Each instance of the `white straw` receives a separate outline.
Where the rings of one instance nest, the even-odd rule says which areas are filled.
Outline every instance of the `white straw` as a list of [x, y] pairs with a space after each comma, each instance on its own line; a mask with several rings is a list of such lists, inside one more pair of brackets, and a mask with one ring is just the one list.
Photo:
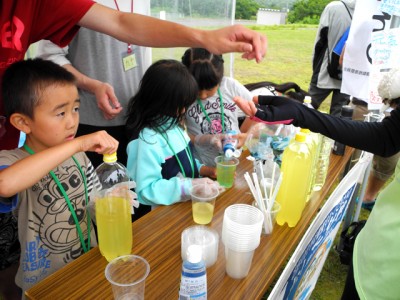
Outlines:
[[261, 210], [265, 210], [264, 202], [263, 199], [261, 191], [259, 184], [258, 177], [256, 173], [252, 173], [254, 184], [254, 185], [256, 189], [256, 193], [258, 198], [259, 198], [262, 205], [260, 208]]
[[[276, 164], [274, 161], [273, 166], [271, 181], [270, 194], [268, 198], [270, 199], [268, 199], [270, 202], [272, 197], [274, 185], [275, 178], [274, 180], [275, 174]], [[272, 209], [272, 208], [270, 205], [269, 207]]]
[[276, 198], [278, 192], [283, 178], [283, 172], [281, 172], [277, 182], [275, 188], [274, 192], [271, 198], [270, 197], [270, 202], [269, 206], [270, 206], [272, 210], [274, 203], [274, 202]]
[[[259, 164], [262, 180], [261, 182], [263, 183], [262, 186], [263, 184], [264, 194], [266, 199], [266, 203], [268, 204], [268, 199], [266, 184], [263, 170], [262, 162], [260, 161], [259, 160]], [[269, 209], [268, 205], [267, 204], [267, 210]]]
[[270, 217], [270, 210], [267, 210], [264, 204], [264, 201], [261, 193], [261, 189], [260, 189], [258, 177], [256, 173], [252, 173], [254, 182], [255, 183], [256, 191], [262, 205], [260, 206], [259, 206], [264, 215], [264, 225], [266, 233], [271, 231], [272, 225], [272, 221]]
[[259, 203], [255, 188], [251, 180], [250, 176], [248, 172], [247, 171], [244, 175], [244, 177], [247, 183], [254, 198], [259, 206], [259, 208], [261, 204]]
[[275, 136], [278, 136], [283, 127], [283, 124], [279, 124], [279, 125], [275, 133]]

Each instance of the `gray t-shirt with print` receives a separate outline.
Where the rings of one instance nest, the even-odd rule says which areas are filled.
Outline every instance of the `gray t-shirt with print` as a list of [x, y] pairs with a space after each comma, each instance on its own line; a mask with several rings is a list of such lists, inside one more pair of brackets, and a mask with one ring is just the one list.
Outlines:
[[[248, 101], [252, 100], [252, 95], [246, 88], [235, 79], [228, 77], [224, 77], [221, 82], [219, 89], [222, 97], [223, 107], [223, 118], [224, 122], [222, 122], [222, 112], [220, 102], [220, 98], [218, 92], [214, 95], [204, 100], [200, 100], [206, 112], [207, 116], [205, 115], [197, 101], [188, 108], [186, 115], [186, 124], [188, 133], [194, 136], [204, 134], [219, 134], [224, 133], [230, 130], [234, 130], [238, 133], [240, 133], [238, 118], [239, 116], [239, 109], [233, 101], [234, 96], [240, 96]], [[201, 147], [201, 149], [195, 145], [195, 157], [208, 166], [215, 166], [214, 158], [219, 155], [218, 151], [212, 147], [207, 148]]]
[[[40, 181], [29, 188], [20, 192], [12, 199], [0, 198], [2, 204], [8, 204], [18, 220], [18, 234], [21, 247], [21, 256], [19, 268], [16, 277], [16, 284], [24, 291], [83, 254], [83, 249], [78, 235], [76, 226], [67, 204], [56, 183], [48, 173]], [[85, 188], [83, 179], [79, 170], [73, 159], [70, 158], [57, 167], [53, 171], [65, 190], [76, 213], [85, 241], [87, 246], [88, 222], [85, 195]], [[0, 151], [0, 166], [8, 166], [30, 155], [21, 149]], [[86, 155], [82, 152], [74, 155], [87, 179], [88, 195], [91, 191], [94, 169]], [[97, 245], [96, 236], [91, 225], [91, 248]]]

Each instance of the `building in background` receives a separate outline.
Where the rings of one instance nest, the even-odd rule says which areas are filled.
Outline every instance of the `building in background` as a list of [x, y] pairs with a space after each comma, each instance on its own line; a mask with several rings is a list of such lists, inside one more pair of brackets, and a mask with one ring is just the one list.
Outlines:
[[259, 8], [257, 15], [257, 24], [264, 25], [279, 25], [286, 24], [287, 15], [287, 11], [275, 10], [276, 9]]

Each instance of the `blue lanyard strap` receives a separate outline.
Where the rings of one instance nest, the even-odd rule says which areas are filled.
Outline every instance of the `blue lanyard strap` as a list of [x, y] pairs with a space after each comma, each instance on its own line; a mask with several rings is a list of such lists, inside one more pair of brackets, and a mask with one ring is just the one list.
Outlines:
[[[159, 131], [160, 134], [164, 139], [172, 152], [173, 152], [176, 159], [178, 163], [183, 176], [186, 178], [186, 174], [183, 166], [178, 156], [174, 150], [172, 146], [169, 142], [167, 136], [166, 136], [160, 132]], [[188, 157], [192, 172], [192, 176], [190, 177], [194, 178], [194, 166], [193, 157], [189, 146], [188, 144], [185, 148], [185, 150], [187, 157]], [[186, 139], [185, 139], [181, 129], [178, 126], [177, 129], [185, 143], [186, 145]]]
[[[225, 133], [225, 124], [224, 111], [223, 100], [222, 95], [219, 88], [217, 89], [220, 101], [221, 120], [222, 128], [222, 133]], [[201, 100], [197, 99], [197, 103], [198, 103], [207, 120], [210, 124], [211, 128], [211, 130], [213, 130], [212, 125], [211, 118], [210, 120], [209, 116], [202, 103]], [[217, 132], [211, 132], [214, 134]]]
[[[88, 231], [88, 238], [87, 247], [85, 244], [83, 234], [76, 213], [66, 192], [62, 185], [52, 170], [49, 173], [57, 185], [63, 195], [68, 206], [75, 223], [82, 247], [85, 253], [90, 250], [90, 239], [91, 223], [89, 211], [86, 210], [87, 215]], [[88, 194], [86, 178], [80, 165], [73, 155], [72, 158], [77, 166], [81, 175], [83, 179], [85, 194], [86, 207], [88, 207]], [[35, 153], [28, 145], [24, 144], [23, 146], [28, 153], [32, 155]]]

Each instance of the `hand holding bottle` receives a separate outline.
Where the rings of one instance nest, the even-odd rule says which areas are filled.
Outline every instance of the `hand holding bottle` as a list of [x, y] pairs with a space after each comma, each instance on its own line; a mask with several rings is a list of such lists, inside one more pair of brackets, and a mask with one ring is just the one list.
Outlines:
[[194, 144], [196, 144], [194, 145], [203, 149], [211, 149], [219, 152], [222, 151], [222, 140], [225, 136], [221, 134], [200, 134], [195, 137]]
[[103, 129], [102, 131], [98, 131], [94, 133], [81, 136], [74, 139], [73, 142], [78, 143], [79, 151], [85, 152], [88, 151], [96, 152], [100, 154], [104, 154], [105, 153], [110, 154], [117, 151], [118, 145], [120, 143], [105, 131]]

